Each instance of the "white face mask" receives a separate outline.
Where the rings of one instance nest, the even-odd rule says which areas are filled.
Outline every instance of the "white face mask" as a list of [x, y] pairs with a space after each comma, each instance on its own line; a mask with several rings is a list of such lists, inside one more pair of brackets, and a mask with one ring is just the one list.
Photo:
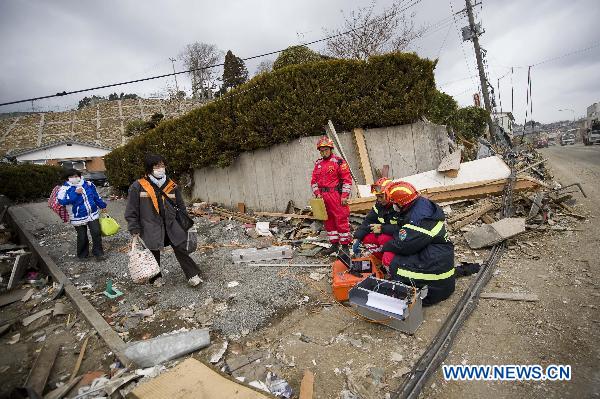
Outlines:
[[79, 177], [69, 177], [68, 180], [70, 184], [75, 185], [79, 184], [81, 182], [81, 178]]
[[157, 169], [153, 169], [153, 176], [157, 178], [158, 179], [162, 179], [166, 174], [165, 168], [155, 168]]

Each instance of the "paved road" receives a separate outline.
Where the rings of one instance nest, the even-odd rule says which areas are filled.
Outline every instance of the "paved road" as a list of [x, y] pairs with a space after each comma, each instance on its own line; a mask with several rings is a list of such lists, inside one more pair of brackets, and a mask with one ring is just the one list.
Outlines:
[[504, 256], [495, 275], [484, 290], [491, 292], [524, 292], [537, 294], [540, 300], [532, 303], [483, 300], [462, 328], [445, 363], [474, 365], [539, 364], [545, 367], [550, 364], [572, 365], [572, 380], [560, 382], [537, 381], [519, 382], [445, 381], [439, 371], [425, 391], [424, 397], [456, 399], [468, 397], [489, 398], [527, 397], [532, 398], [600, 397], [600, 301], [600, 226], [597, 222], [600, 218], [600, 146], [586, 147], [580, 144], [566, 147], [557, 146], [541, 150], [556, 181], [566, 185], [578, 182], [583, 185], [587, 199], [576, 193], [572, 195], [577, 201], [575, 211], [586, 216], [588, 220], [580, 221], [558, 215], [554, 216], [556, 224], [567, 223], [576, 230], [564, 232], [549, 232], [524, 236], [512, 242], [511, 249]]

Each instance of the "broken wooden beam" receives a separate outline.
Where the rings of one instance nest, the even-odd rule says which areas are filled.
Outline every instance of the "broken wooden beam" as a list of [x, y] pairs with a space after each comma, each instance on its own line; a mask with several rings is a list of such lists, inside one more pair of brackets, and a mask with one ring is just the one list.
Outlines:
[[51, 343], [43, 346], [32, 367], [28, 376], [25, 386], [33, 391], [41, 397], [42, 397], [45, 386], [61, 346], [57, 343]]
[[309, 370], [305, 370], [301, 383], [299, 397], [299, 399], [313, 399], [314, 383], [314, 374]]
[[[507, 179], [494, 180], [467, 184], [426, 189], [421, 191], [422, 196], [436, 202], [442, 202], [459, 200], [474, 199], [496, 195], [501, 195], [506, 185]], [[375, 197], [360, 198], [349, 200], [350, 211], [358, 213], [366, 213], [372, 208], [375, 202]], [[538, 180], [525, 176], [519, 177], [515, 183], [514, 191], [526, 191], [536, 189], [541, 185]]]
[[485, 214], [490, 211], [496, 208], [495, 204], [490, 202], [486, 202], [486, 203], [475, 209], [472, 214], [457, 222], [452, 225], [453, 228], [457, 230], [463, 227], [476, 221]]
[[480, 293], [480, 298], [493, 299], [505, 300], [516, 301], [527, 301], [534, 302], [539, 300], [538, 295], [534, 294], [526, 293], [501, 293], [485, 292]]
[[370, 185], [374, 183], [374, 179], [368, 152], [364, 135], [364, 130], [361, 128], [356, 128], [353, 130], [356, 147], [359, 156], [360, 166], [362, 171], [365, 179], [365, 184]]

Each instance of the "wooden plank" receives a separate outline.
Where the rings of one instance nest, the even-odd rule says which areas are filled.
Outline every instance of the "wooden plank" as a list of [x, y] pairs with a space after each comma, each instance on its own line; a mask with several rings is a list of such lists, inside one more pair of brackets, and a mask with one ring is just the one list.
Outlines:
[[26, 270], [30, 263], [31, 253], [24, 253], [26, 254], [21, 254], [16, 257], [11, 274], [9, 280], [7, 288], [9, 290], [15, 288], [18, 283], [24, 275]]
[[[345, 151], [341, 144], [337, 133], [331, 120], [328, 120], [326, 127], [329, 136], [335, 143], [340, 155], [343, 159], [347, 159]], [[348, 165], [350, 174], [351, 174], [354, 184], [359, 184], [356, 177], [357, 175], [353, 171], [349, 164]]]
[[[507, 181], [497, 180], [493, 182], [488, 182], [481, 186], [470, 187], [453, 190], [449, 187], [445, 187], [443, 191], [430, 193], [426, 192], [422, 193], [424, 197], [426, 197], [436, 202], [440, 202], [480, 198], [488, 196], [498, 195], [502, 193]], [[375, 197], [368, 197], [370, 198], [353, 199], [349, 201], [350, 212], [365, 212], [372, 208], [375, 202]], [[525, 178], [519, 178], [515, 184], [514, 191], [525, 191], [535, 189], [539, 187], [538, 183], [535, 179]]]
[[238, 381], [213, 369], [197, 360], [192, 358], [188, 358], [173, 369], [166, 372], [157, 377], [139, 385], [131, 392], [130, 396], [135, 399], [161, 399], [165, 398], [178, 399], [204, 399], [219, 398], [242, 399], [266, 399], [271, 397], [254, 388], [243, 385]]
[[305, 370], [303, 378], [301, 382], [300, 390], [299, 399], [313, 399], [314, 383], [314, 374], [309, 370]]
[[244, 202], [238, 202], [237, 207], [239, 213], [246, 213], [246, 207]]
[[28, 291], [24, 289], [20, 290], [16, 290], [8, 292], [3, 293], [0, 297], [0, 307], [16, 302], [22, 300]]
[[452, 227], [457, 230], [461, 228], [478, 220], [481, 216], [490, 211], [496, 208], [495, 204], [487, 202], [475, 209], [475, 210], [472, 214], [461, 220], [455, 223]]
[[384, 164], [381, 170], [381, 177], [389, 177], [390, 173], [390, 165]]
[[121, 338], [83, 295], [46, 252], [20, 222], [17, 213], [17, 208], [9, 208], [7, 215], [8, 220], [18, 234], [21, 242], [26, 244], [37, 256], [42, 268], [50, 274], [55, 282], [64, 285], [66, 294], [109, 347], [122, 363], [127, 366], [131, 364], [130, 360], [122, 353], [125, 343]]
[[87, 336], [84, 341], [80, 349], [80, 352], [77, 360], [75, 364], [69, 380], [69, 382], [73, 382], [76, 377], [82, 363], [90, 336]]
[[535, 294], [525, 293], [498, 293], [484, 292], [480, 294], [480, 298], [493, 299], [505, 300], [516, 301], [528, 301], [532, 302], [539, 301], [539, 297]]
[[370, 185], [374, 183], [373, 174], [368, 152], [366, 145], [364, 134], [364, 130], [360, 128], [353, 129], [354, 137], [358, 152], [360, 163], [360, 167], [363, 173], [365, 180], [365, 184]]
[[481, 216], [481, 220], [485, 223], [487, 224], [491, 224], [497, 221], [493, 217], [488, 214], [485, 214]]
[[46, 383], [56, 359], [60, 348], [59, 343], [50, 343], [43, 346], [32, 367], [28, 376], [25, 386], [35, 392], [42, 397]]
[[258, 216], [277, 217], [288, 218], [304, 219], [317, 220], [317, 218], [311, 215], [290, 214], [273, 212], [255, 212], [254, 215]]

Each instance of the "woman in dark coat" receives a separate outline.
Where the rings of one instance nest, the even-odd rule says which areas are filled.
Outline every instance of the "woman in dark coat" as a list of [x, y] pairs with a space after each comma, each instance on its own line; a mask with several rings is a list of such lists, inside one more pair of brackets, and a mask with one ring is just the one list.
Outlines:
[[128, 200], [125, 212], [125, 218], [128, 224], [128, 231], [134, 236], [139, 235], [160, 265], [160, 249], [171, 244], [175, 255], [188, 281], [189, 285], [196, 286], [202, 282], [199, 274], [199, 267], [186, 251], [187, 233], [180, 225], [176, 218], [176, 210], [165, 197], [163, 192], [176, 204], [178, 208], [185, 211], [185, 206], [180, 188], [166, 176], [165, 167], [166, 162], [163, 157], [159, 155], [150, 154], [145, 157], [145, 169], [146, 175], [132, 184], [128, 192]]

